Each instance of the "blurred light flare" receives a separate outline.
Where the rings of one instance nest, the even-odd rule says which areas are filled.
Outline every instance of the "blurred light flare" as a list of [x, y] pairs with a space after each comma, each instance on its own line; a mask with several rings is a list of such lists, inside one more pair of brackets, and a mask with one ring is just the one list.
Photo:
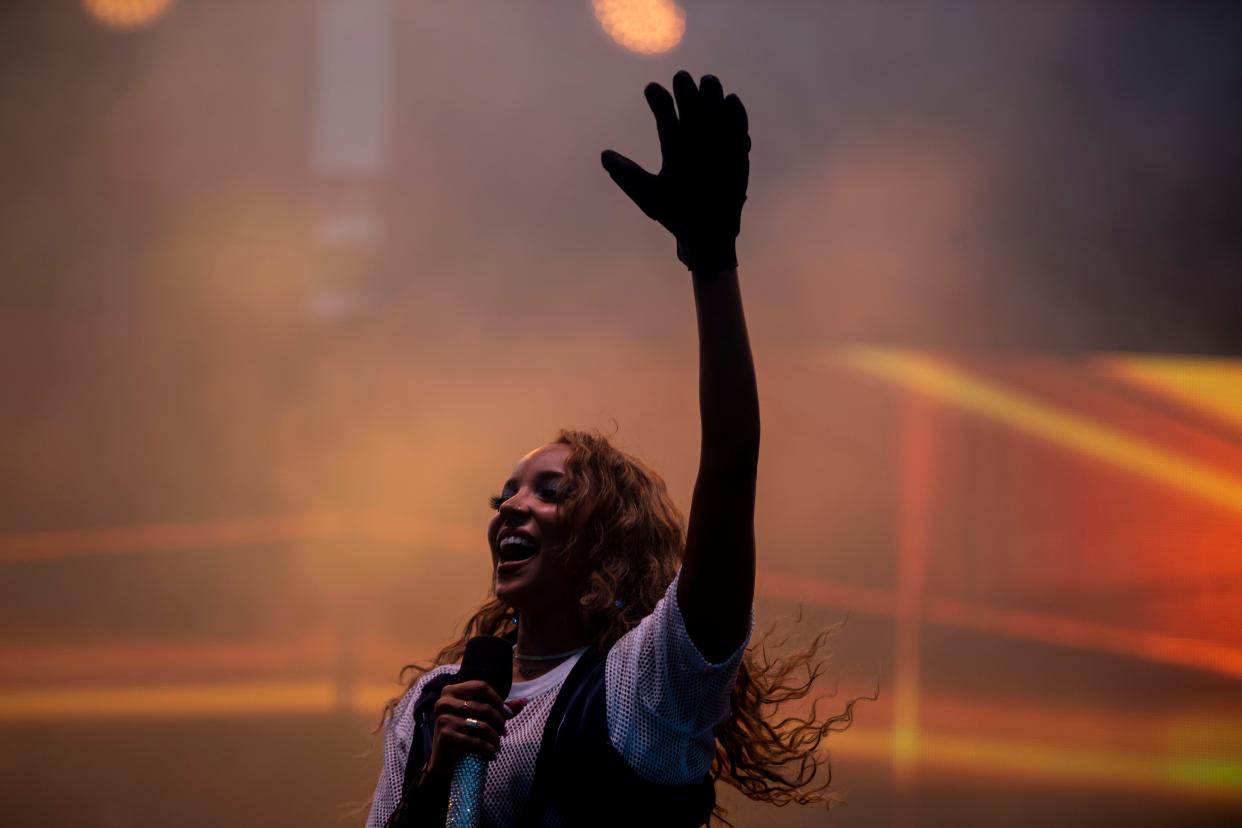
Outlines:
[[681, 42], [685, 29], [685, 11], [670, 0], [594, 0], [593, 5], [596, 17], [605, 32], [617, 43], [630, 51], [642, 54], [657, 54], [669, 51]]
[[899, 442], [898, 578], [895, 620], [893, 759], [896, 780], [900, 786], [913, 777], [919, 753], [919, 716], [922, 616], [926, 590], [926, 569], [931, 533], [932, 496], [936, 475], [937, 410], [932, 401], [913, 393], [905, 395]]
[[1236, 359], [1198, 358], [1175, 356], [1112, 356], [1099, 359], [1098, 363], [1108, 373], [1191, 406], [1236, 426], [1242, 426], [1242, 367]]
[[172, 4], [172, 0], [83, 0], [84, 8], [96, 21], [109, 28], [120, 30], [133, 30], [142, 28], [153, 23], [166, 13]]
[[85, 686], [45, 687], [0, 693], [0, 721], [137, 719], [270, 714], [322, 713], [334, 710], [340, 697], [336, 681], [315, 678], [282, 681], [212, 682], [186, 684], [97, 687]]
[[[369, 717], [403, 688], [394, 683], [359, 682], [345, 686], [327, 676], [301, 679], [132, 685], [40, 687], [0, 692], [0, 722], [138, 720], [230, 717], [241, 715], [327, 715], [343, 711]], [[1044, 739], [1014, 738], [991, 733], [954, 733], [923, 731], [915, 748], [918, 770], [1059, 781], [1069, 783], [1143, 789], [1155, 788], [1188, 795], [1236, 798], [1242, 795], [1242, 764], [1235, 757], [1173, 756], [1144, 751], [1110, 749], [1096, 745], [1049, 744]], [[820, 751], [825, 755], [863, 757], [879, 761], [892, 760], [893, 731], [881, 727], [855, 726], [839, 733]], [[1061, 710], [1045, 711], [1048, 732], [1064, 732]], [[1122, 715], [1114, 725], [1129, 722]]]
[[1075, 452], [1109, 464], [1237, 513], [1242, 513], [1242, 479], [1139, 438], [1133, 437], [1103, 422], [1075, 414], [1010, 389], [1000, 383], [978, 377], [964, 369], [937, 358], [899, 349], [860, 347], [829, 355], [832, 361], [840, 359], [855, 368], [1002, 423]]

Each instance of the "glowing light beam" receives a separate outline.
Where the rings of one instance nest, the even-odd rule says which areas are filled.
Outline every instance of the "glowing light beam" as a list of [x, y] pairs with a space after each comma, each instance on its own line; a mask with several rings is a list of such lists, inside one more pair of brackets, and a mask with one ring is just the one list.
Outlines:
[[855, 369], [909, 388], [1095, 459], [1242, 515], [1242, 480], [1139, 438], [1129, 436], [1103, 423], [1070, 413], [974, 375], [942, 360], [898, 349], [855, 347], [830, 356], [831, 361], [842, 361]]
[[1242, 426], [1242, 363], [1235, 359], [1213, 359], [1207, 358], [1106, 356], [1095, 361], [1107, 374], [1123, 379], [1204, 411], [1213, 416], [1237, 426]]

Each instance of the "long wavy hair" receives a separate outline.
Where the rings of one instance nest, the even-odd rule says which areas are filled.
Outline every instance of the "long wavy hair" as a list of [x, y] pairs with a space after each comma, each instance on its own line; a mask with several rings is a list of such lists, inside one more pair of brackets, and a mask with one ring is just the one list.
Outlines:
[[[587, 509], [581, 529], [569, 538], [561, 554], [586, 555], [590, 565], [589, 584], [578, 602], [593, 644], [604, 652], [655, 609], [675, 575], [685, 547], [684, 518], [673, 502], [662, 477], [644, 463], [613, 446], [602, 432], [564, 429], [554, 441], [571, 447], [559, 488], [558, 506], [568, 515]], [[716, 729], [716, 752], [710, 771], [713, 781], [722, 780], [753, 800], [777, 805], [821, 803], [831, 807], [839, 797], [826, 791], [831, 781], [831, 761], [819, 748], [829, 733], [846, 729], [852, 723], [856, 698], [836, 714], [820, 719], [816, 708], [832, 692], [813, 700], [807, 717], [780, 713], [783, 706], [807, 698], [826, 667], [821, 650], [835, 627], [821, 631], [808, 645], [775, 659], [767, 654], [767, 643], [775, 629], [770, 629], [745, 652], [731, 697], [731, 716]], [[409, 690], [422, 674], [438, 665], [459, 663], [468, 639], [477, 635], [502, 635], [511, 630], [515, 612], [490, 593], [487, 601], [469, 618], [460, 637], [443, 648], [430, 664], [407, 664], [399, 675]], [[377, 732], [381, 731], [401, 696], [385, 705]], [[725, 825], [731, 825], [718, 801], [711, 817]]]

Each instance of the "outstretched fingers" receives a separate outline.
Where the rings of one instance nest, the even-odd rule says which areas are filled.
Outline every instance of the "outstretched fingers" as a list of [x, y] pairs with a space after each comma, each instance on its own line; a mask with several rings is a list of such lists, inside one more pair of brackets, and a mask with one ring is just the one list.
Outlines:
[[679, 126], [672, 95], [660, 83], [652, 82], [645, 87], [644, 94], [655, 118], [662, 159], [662, 169], [675, 165], [677, 154], [679, 150], [678, 131]]
[[723, 91], [720, 81], [716, 76], [708, 74], [702, 76], [699, 87], [699, 99], [703, 122], [706, 128], [714, 132], [718, 127], [722, 113], [723, 99]]
[[[678, 256], [688, 267], [716, 265], [708, 260], [735, 261], [731, 248], [736, 237], [749, 174], [747, 116], [736, 94], [725, 97], [720, 80], [715, 75], [703, 75], [698, 86], [689, 72], [681, 69], [674, 75], [670, 90], [655, 82], [646, 85], [643, 93], [655, 118], [662, 158], [658, 175], [647, 171], [630, 159], [610, 149], [601, 153], [601, 163], [614, 181], [648, 217], [660, 223], [678, 239]], [[706, 239], [713, 234], [720, 235], [719, 256], [704, 254], [696, 258], [690, 250], [690, 238]], [[700, 243], [699, 250], [711, 249], [709, 244]]]
[[612, 150], [605, 150], [601, 155], [601, 163], [617, 185], [633, 200], [648, 217], [659, 221], [657, 213], [658, 207], [657, 177], [642, 168], [632, 160]]
[[748, 152], [751, 148], [751, 142], [748, 133], [748, 118], [745, 108], [736, 94], [730, 94], [724, 99], [722, 109], [722, 120], [727, 134], [732, 145], [743, 152]]
[[687, 70], [679, 70], [673, 78], [673, 92], [675, 97], [681, 128], [692, 135], [700, 128], [700, 94], [695, 85], [693, 78]]

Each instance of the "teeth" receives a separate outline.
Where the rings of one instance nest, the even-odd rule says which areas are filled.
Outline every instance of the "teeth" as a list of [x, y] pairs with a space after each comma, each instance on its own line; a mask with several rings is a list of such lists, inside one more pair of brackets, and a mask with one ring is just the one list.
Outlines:
[[514, 545], [520, 545], [526, 548], [535, 549], [534, 543], [525, 538], [520, 536], [513, 535], [505, 538], [498, 544], [499, 548], [503, 548]]

